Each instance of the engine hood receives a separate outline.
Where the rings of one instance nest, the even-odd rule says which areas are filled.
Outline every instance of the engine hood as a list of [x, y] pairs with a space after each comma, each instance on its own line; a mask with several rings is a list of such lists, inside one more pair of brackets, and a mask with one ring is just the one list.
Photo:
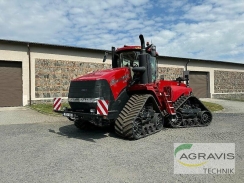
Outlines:
[[131, 73], [129, 68], [127, 67], [124, 67], [120, 68], [116, 68], [98, 71], [84, 75], [72, 80], [72, 82], [87, 81], [102, 80], [106, 80], [108, 83], [111, 89], [114, 96], [114, 99], [116, 99], [120, 93], [129, 83], [131, 79]]
[[108, 80], [112, 78], [109, 78], [117, 75], [120, 75], [120, 73], [124, 73], [128, 70], [130, 69], [126, 68], [115, 68], [113, 69], [109, 69], [105, 70], [97, 71], [84, 75], [81, 76], [72, 80], [73, 81], [79, 81], [96, 80], [104, 79]]

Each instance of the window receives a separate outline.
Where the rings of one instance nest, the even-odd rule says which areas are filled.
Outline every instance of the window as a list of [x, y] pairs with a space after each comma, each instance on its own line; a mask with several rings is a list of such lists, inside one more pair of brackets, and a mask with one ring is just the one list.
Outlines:
[[157, 72], [157, 66], [156, 57], [154, 57], [150, 56], [151, 71], [152, 75], [152, 81], [155, 81], [157, 76], [156, 74]]
[[121, 67], [138, 67], [139, 65], [138, 56], [140, 53], [141, 52], [134, 51], [130, 51], [128, 52], [124, 52], [120, 54], [120, 57]]

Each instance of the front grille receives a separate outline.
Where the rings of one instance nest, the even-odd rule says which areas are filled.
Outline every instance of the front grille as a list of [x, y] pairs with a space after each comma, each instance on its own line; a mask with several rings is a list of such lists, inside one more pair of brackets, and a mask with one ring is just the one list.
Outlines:
[[[102, 98], [106, 100], [110, 100], [111, 102], [112, 93], [107, 81], [105, 80], [94, 80], [90, 81], [72, 81], [70, 85], [69, 91], [68, 98]], [[69, 102], [70, 106], [71, 106], [72, 110], [84, 112], [90, 112], [90, 109], [96, 109], [96, 103], [78, 102]]]

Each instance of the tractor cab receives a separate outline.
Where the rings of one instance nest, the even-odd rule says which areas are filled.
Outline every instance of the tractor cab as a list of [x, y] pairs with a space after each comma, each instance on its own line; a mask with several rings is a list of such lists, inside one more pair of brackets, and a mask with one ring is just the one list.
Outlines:
[[[140, 55], [142, 55], [140, 46], [125, 46], [121, 48], [119, 48], [115, 51], [114, 47], [112, 47], [112, 68], [125, 67], [129, 67], [131, 71], [136, 67], [141, 67], [142, 65], [141, 63], [140, 65]], [[148, 43], [148, 45], [145, 50], [146, 50], [146, 60], [146, 67], [144, 64], [143, 66], [149, 71], [148, 74], [149, 75], [151, 76], [151, 82], [155, 82], [157, 77], [157, 60], [156, 58], [158, 55], [155, 50], [153, 50], [152, 47], [155, 49], [156, 49], [154, 45], [149, 45]], [[134, 75], [134, 72], [131, 72], [132, 76]]]

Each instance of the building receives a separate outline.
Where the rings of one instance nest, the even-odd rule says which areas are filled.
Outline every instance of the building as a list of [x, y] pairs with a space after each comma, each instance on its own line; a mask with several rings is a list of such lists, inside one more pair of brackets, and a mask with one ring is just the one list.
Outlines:
[[[0, 107], [7, 106], [25, 106], [31, 103], [35, 103], [52, 100], [55, 97], [67, 98], [69, 83], [71, 79], [95, 70], [110, 68], [111, 66], [108, 59], [104, 64], [102, 61], [105, 50], [92, 49], [36, 43], [32, 43], [7, 40], [0, 40], [0, 84], [1, 88], [0, 93]], [[198, 97], [203, 98], [209, 97], [212, 98], [235, 98], [237, 99], [244, 98], [244, 64], [217, 61], [182, 58], [163, 56], [159, 56], [158, 59], [159, 66], [158, 70], [160, 75], [164, 75], [164, 79], [174, 79], [182, 75], [185, 65], [189, 61], [187, 68], [190, 72], [190, 85], [193, 89], [194, 94]]]

